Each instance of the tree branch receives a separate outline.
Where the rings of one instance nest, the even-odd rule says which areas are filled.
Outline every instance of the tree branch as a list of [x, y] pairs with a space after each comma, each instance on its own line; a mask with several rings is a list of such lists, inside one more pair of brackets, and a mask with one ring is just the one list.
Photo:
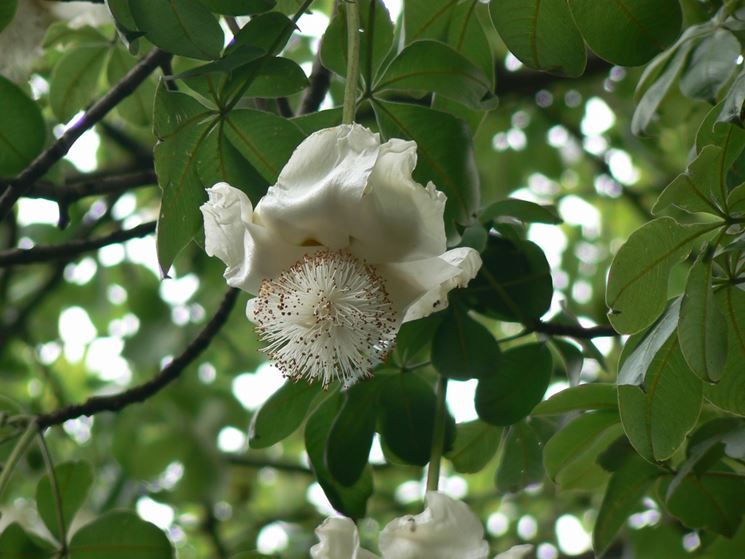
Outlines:
[[506, 71], [502, 64], [496, 64], [496, 81], [497, 85], [495, 93], [500, 96], [509, 95], [517, 95], [528, 96], [533, 95], [542, 89], [548, 88], [558, 82], [569, 80], [575, 81], [601, 75], [606, 73], [611, 69], [612, 65], [596, 57], [590, 57], [583, 75], [578, 78], [567, 78], [527, 68], [521, 69], [515, 72]]
[[82, 403], [64, 407], [49, 413], [37, 416], [36, 421], [41, 429], [61, 424], [69, 420], [84, 416], [90, 416], [103, 412], [115, 412], [135, 403], [141, 403], [156, 394], [166, 386], [179, 377], [186, 367], [194, 361], [208, 346], [227, 320], [231, 311], [235, 304], [239, 291], [231, 287], [227, 292], [216, 313], [199, 334], [187, 347], [183, 352], [149, 381], [117, 394], [106, 396], [98, 396], [92, 397]]
[[620, 336], [610, 325], [603, 325], [590, 327], [586, 328], [581, 326], [554, 323], [548, 322], [538, 321], [529, 326], [531, 331], [545, 334], [571, 337], [581, 339], [589, 339], [597, 337], [603, 337]]
[[161, 64], [166, 60], [170, 59], [171, 54], [156, 48], [147, 55], [124, 76], [121, 81], [86, 111], [82, 118], [65, 131], [59, 138], [33, 161], [14, 179], [10, 181], [9, 186], [0, 197], [0, 220], [4, 219], [11, 210], [16, 201], [27, 192], [36, 181], [40, 178], [57, 162], [64, 157], [75, 142], [84, 132], [91, 128], [105, 116], [109, 111], [130, 94]]
[[31, 264], [43, 262], [63, 260], [67, 261], [80, 254], [112, 244], [123, 242], [130, 239], [145, 236], [155, 232], [156, 221], [151, 221], [126, 230], [116, 231], [108, 235], [90, 239], [75, 240], [57, 245], [39, 246], [28, 249], [16, 249], [0, 252], [0, 267], [21, 264]]
[[157, 184], [157, 178], [153, 168], [144, 170], [104, 176], [84, 176], [73, 179], [60, 186], [56, 186], [50, 182], [41, 181], [31, 186], [25, 196], [32, 198], [41, 198], [65, 204], [70, 204], [82, 198], [90, 196], [113, 194], [118, 194], [130, 189], [138, 187]]
[[320, 58], [320, 46], [319, 51], [314, 60], [308, 87], [305, 91], [301, 101], [298, 113], [301, 115], [312, 113], [318, 110], [326, 95], [329, 89], [331, 81], [331, 72], [322, 65]]

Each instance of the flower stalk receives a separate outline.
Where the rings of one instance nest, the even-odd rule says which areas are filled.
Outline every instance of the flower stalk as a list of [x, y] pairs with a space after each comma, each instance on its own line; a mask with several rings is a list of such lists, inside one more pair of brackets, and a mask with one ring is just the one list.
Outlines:
[[431, 454], [428, 468], [427, 479], [427, 491], [437, 491], [439, 481], [441, 460], [444, 448], [445, 424], [447, 410], [446, 405], [447, 384], [448, 380], [445, 376], [440, 376], [436, 389], [436, 396], [437, 400], [436, 405]]
[[38, 431], [38, 425], [36, 420], [31, 420], [28, 424], [24, 432], [19, 439], [5, 463], [0, 471], [0, 498], [1, 498], [11, 478], [14, 468], [34, 439]]
[[357, 0], [346, 0], [347, 44], [347, 71], [344, 96], [342, 124], [351, 124], [354, 120], [356, 111], [357, 91], [357, 86], [359, 70], [360, 40], [360, 34], [359, 29], [360, 25], [359, 8]]

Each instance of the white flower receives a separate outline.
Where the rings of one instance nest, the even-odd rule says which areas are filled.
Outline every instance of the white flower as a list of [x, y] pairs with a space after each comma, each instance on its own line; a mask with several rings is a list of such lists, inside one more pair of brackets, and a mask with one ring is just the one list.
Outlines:
[[473, 279], [482, 262], [477, 252], [467, 247], [447, 251], [443, 219], [445, 196], [430, 183], [425, 189], [411, 178], [416, 162], [416, 143], [393, 139], [381, 145], [378, 135], [354, 123], [325, 129], [312, 134], [298, 146], [276, 182], [254, 208], [244, 193], [223, 182], [208, 189], [209, 201], [202, 206], [207, 254], [219, 257], [226, 265], [225, 277], [228, 284], [258, 296], [250, 301], [246, 312], [267, 344], [266, 352], [285, 375], [294, 379], [320, 380], [324, 386], [338, 379], [347, 386], [368, 375], [391, 348], [401, 323], [426, 316], [447, 306], [447, 293]]
[[489, 545], [484, 539], [484, 531], [481, 522], [464, 503], [453, 499], [442, 493], [429, 491], [426, 496], [427, 508], [419, 515], [402, 517], [395, 519], [385, 526], [380, 535], [379, 547], [384, 559], [486, 559], [489, 552]]
[[354, 523], [351, 519], [343, 517], [329, 517], [320, 525], [316, 528], [315, 532], [320, 542], [311, 548], [310, 553], [312, 559], [379, 559], [377, 556], [366, 550], [360, 548], [358, 531]]
[[[465, 504], [438, 492], [428, 492], [426, 498], [428, 506], [423, 512], [415, 516], [399, 517], [387, 524], [380, 534], [379, 546], [383, 559], [487, 559], [489, 547], [484, 538], [484, 531], [480, 521]], [[381, 559], [375, 555], [361, 548], [357, 529], [353, 522], [346, 518], [328, 518], [315, 530], [320, 542], [311, 548], [311, 558], [316, 559]], [[529, 552], [532, 546], [516, 546], [494, 559], [521, 559], [522, 555], [508, 555], [514, 552]]]

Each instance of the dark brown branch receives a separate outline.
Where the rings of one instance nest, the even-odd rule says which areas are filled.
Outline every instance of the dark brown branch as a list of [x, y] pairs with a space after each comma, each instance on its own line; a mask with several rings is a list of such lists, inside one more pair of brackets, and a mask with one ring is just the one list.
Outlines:
[[41, 414], [36, 418], [40, 429], [62, 424], [66, 421], [83, 416], [90, 416], [103, 412], [115, 412], [135, 403], [141, 403], [153, 396], [181, 375], [185, 368], [193, 362], [208, 346], [227, 320], [231, 311], [235, 304], [239, 291], [231, 287], [226, 294], [216, 313], [199, 334], [187, 347], [183, 352], [149, 381], [117, 394], [106, 396], [100, 396], [92, 397], [80, 404], [67, 406], [46, 414]]
[[156, 48], [147, 55], [124, 76], [121, 81], [86, 111], [82, 118], [65, 131], [66, 132], [44, 151], [19, 175], [10, 182], [9, 186], [0, 197], [0, 220], [4, 219], [11, 210], [16, 201], [27, 192], [36, 181], [40, 178], [56, 163], [65, 156], [77, 139], [86, 131], [91, 128], [105, 116], [108, 112], [129, 95], [165, 60], [170, 59], [170, 54]]
[[63, 260], [68, 261], [79, 254], [94, 250], [105, 246], [148, 235], [155, 231], [156, 222], [151, 221], [126, 230], [120, 230], [105, 236], [95, 238], [74, 240], [67, 243], [48, 246], [39, 246], [28, 249], [16, 249], [0, 252], [0, 267], [13, 265], [26, 264]]
[[320, 60], [320, 46], [319, 53], [314, 60], [313, 66], [309, 80], [309, 85], [305, 91], [300, 104], [299, 113], [301, 115], [317, 112], [326, 95], [329, 89], [331, 81], [331, 72], [323, 66]]
[[277, 109], [280, 115], [285, 118], [290, 118], [294, 117], [294, 113], [286, 97], [281, 97], [276, 99]]
[[566, 336], [581, 339], [589, 339], [597, 337], [609, 337], [620, 335], [609, 325], [603, 325], [590, 327], [586, 328], [581, 326], [554, 323], [548, 322], [538, 321], [530, 326], [531, 331], [549, 335]]
[[41, 198], [68, 204], [88, 196], [118, 194], [133, 188], [157, 184], [157, 178], [153, 168], [140, 171], [129, 172], [105, 176], [86, 176], [74, 179], [60, 186], [56, 186], [51, 183], [41, 181], [33, 185], [25, 196], [32, 198]]

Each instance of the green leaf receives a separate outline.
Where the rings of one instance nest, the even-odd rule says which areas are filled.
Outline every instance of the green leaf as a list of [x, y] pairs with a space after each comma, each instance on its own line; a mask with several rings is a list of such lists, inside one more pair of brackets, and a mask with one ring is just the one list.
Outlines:
[[352, 486], [361, 478], [367, 465], [376, 425], [380, 391], [382, 387], [380, 379], [367, 382], [359, 382], [344, 392], [344, 401], [332, 425], [326, 445], [326, 464], [331, 475], [344, 486]]
[[403, 3], [404, 12], [403, 17], [405, 45], [418, 40], [429, 38], [439, 40], [445, 39], [455, 7], [459, 0], [410, 0]]
[[600, 1], [590, 0], [569, 0], [572, 14], [579, 29], [588, 45], [596, 54], [612, 63], [624, 66], [637, 66], [647, 62], [675, 41], [680, 32], [682, 20], [682, 14], [678, 0], [658, 0], [651, 2], [644, 0]]
[[407, 322], [402, 325], [396, 337], [395, 353], [400, 363], [405, 366], [411, 365], [429, 359], [429, 347], [431, 346], [434, 335], [443, 319], [438, 315], [430, 315], [429, 317]]
[[678, 334], [683, 355], [691, 370], [704, 381], [715, 382], [719, 381], [723, 373], [727, 355], [727, 325], [715, 302], [712, 284], [712, 261], [701, 257], [690, 270], [680, 310]]
[[[148, 79], [140, 84], [133, 92], [116, 105], [117, 110], [124, 119], [135, 125], [146, 126], [152, 122], [153, 107], [156, 88], [152, 81]], [[112, 87], [119, 82], [134, 65], [137, 61], [122, 47], [117, 44], [111, 51], [107, 66], [107, 78], [110, 86]]]
[[607, 488], [600, 507], [593, 532], [593, 548], [598, 556], [603, 555], [610, 545], [618, 532], [631, 514], [640, 507], [640, 501], [655, 478], [659, 476], [660, 472], [657, 468], [638, 457], [632, 455], [624, 463], [612, 476]]
[[509, 50], [528, 67], [575, 78], [583, 74], [586, 63], [586, 53], [583, 40], [576, 27], [566, 0], [503, 0], [490, 3], [491, 15], [496, 28]]
[[573, 489], [595, 489], [605, 481], [607, 473], [597, 462], [598, 456], [608, 448], [623, 432], [617, 411], [601, 411], [599, 412], [582, 414], [571, 421], [549, 439], [544, 448], [543, 459], [546, 472], [551, 479], [564, 490]]
[[[554, 359], [554, 367], [564, 373], [572, 386], [576, 386], [579, 381], [585, 358], [583, 351], [571, 342], [557, 337], [551, 337], [549, 341], [550, 346], [556, 350], [558, 359]], [[595, 349], [593, 344], [586, 341], [583, 344]], [[603, 367], [603, 360], [600, 360], [601, 367]], [[588, 351], [588, 355], [592, 356], [592, 352]]]
[[619, 370], [617, 382], [620, 385], [639, 385], [643, 383], [650, 365], [660, 349], [670, 337], [678, 326], [681, 298], [673, 300], [663, 315], [653, 327], [647, 332], [633, 336], [624, 346], [619, 362]]
[[687, 212], [703, 212], [719, 214], [726, 208], [726, 202], [728, 196], [727, 177], [728, 172], [745, 147], [745, 134], [742, 129], [731, 125], [724, 125], [720, 123], [718, 127], [726, 127], [721, 136], [721, 146], [711, 145], [705, 146], [687, 170], [666, 187], [654, 205], [653, 212], [657, 214], [668, 205], [673, 204]]
[[206, 6], [198, 0], [177, 0], [153, 2], [149, 0], [130, 0], [130, 7], [138, 28], [145, 33], [146, 38], [154, 44], [171, 53], [203, 60], [212, 60], [218, 58], [224, 44], [224, 34], [217, 20]]
[[481, 100], [491, 88], [489, 80], [478, 67], [450, 47], [437, 41], [421, 40], [409, 45], [393, 59], [373, 88], [374, 92], [390, 90], [397, 91], [406, 91], [431, 92], [443, 95], [477, 109], [481, 107]]
[[718, 93], [734, 72], [736, 67], [732, 63], [740, 54], [741, 50], [740, 43], [734, 35], [725, 29], [716, 29], [710, 36], [704, 38], [693, 50], [688, 64], [681, 77], [679, 85], [683, 94], [694, 99], [715, 100]]
[[276, 0], [199, 0], [214, 12], [226, 15], [236, 16], [251, 15], [271, 10], [276, 4]]
[[0, 32], [12, 22], [16, 12], [18, 0], [9, 0], [0, 5]]
[[23, 170], [41, 151], [44, 146], [46, 135], [46, 127], [38, 105], [32, 100], [17, 86], [0, 75], [0, 97], [3, 101], [3, 108], [0, 112], [0, 176], [12, 176]]
[[282, 50], [292, 34], [295, 26], [289, 18], [278, 12], [270, 12], [252, 17], [250, 21], [244, 25], [235, 37], [234, 42], [228, 47], [228, 51], [246, 46], [258, 47], [270, 56], [274, 56]]
[[221, 182], [226, 182], [240, 189], [255, 203], [266, 193], [269, 183], [240, 153], [227, 139], [224, 133], [224, 122], [220, 122], [217, 127], [206, 139], [197, 164], [197, 173], [201, 183], [208, 186]]
[[[436, 396], [431, 386], [416, 373], [400, 373], [392, 376], [386, 380], [380, 400], [379, 430], [385, 444], [400, 458], [409, 464], [423, 466], [429, 462], [433, 436], [436, 405]], [[454, 433], [454, 421], [448, 413], [447, 419], [445, 451], [451, 449]]]
[[51, 76], [49, 95], [51, 108], [57, 118], [62, 122], [67, 122], [90, 102], [98, 90], [97, 86], [109, 51], [108, 47], [96, 46], [80, 46], [67, 51], [55, 66]]
[[85, 26], [78, 28], [71, 28], [66, 22], [56, 21], [50, 25], [46, 32], [42, 45], [45, 50], [54, 47], [67, 47], [71, 45], [92, 47], [90, 46], [106, 47], [110, 46], [109, 39], [103, 35], [96, 29], [89, 26]]
[[479, 17], [479, 11], [483, 9], [485, 21], [489, 21], [488, 8], [478, 0], [468, 0], [463, 2], [458, 2], [453, 9], [447, 33], [447, 43], [479, 68], [493, 87], [495, 70], [492, 50]]
[[722, 409], [741, 416], [745, 416], [745, 376], [742, 365], [745, 360], [745, 292], [733, 286], [720, 290], [715, 297], [725, 319], [728, 338], [728, 353], [723, 374], [718, 384], [714, 385], [704, 384], [704, 394], [711, 403]]
[[17, 523], [15, 522], [5, 527], [0, 534], [0, 556], [4, 559], [39, 559], [50, 558], [56, 556], [57, 552], [49, 543], [42, 540], [38, 537], [28, 533]]
[[675, 53], [665, 66], [652, 85], [648, 87], [640, 99], [632, 118], [631, 128], [633, 133], [639, 135], [646, 131], [659, 106], [683, 68], [693, 44], [689, 41], [676, 48]]
[[740, 123], [742, 115], [743, 104], [745, 104], [745, 71], [740, 71], [728, 91], [722, 103], [722, 108], [717, 120], [725, 122]]
[[255, 449], [268, 447], [283, 440], [297, 429], [303, 422], [313, 402], [321, 391], [320, 384], [312, 383], [286, 381], [284, 385], [270, 396], [253, 416], [249, 429], [249, 446]]
[[112, 15], [118, 27], [129, 32], [133, 32], [137, 29], [137, 25], [132, 14], [132, 11], [130, 7], [129, 0], [107, 0], [106, 4]]
[[607, 383], [589, 383], [568, 388], [556, 393], [548, 399], [541, 402], [532, 410], [532, 415], [549, 415], [581, 410], [618, 410], [616, 389], [615, 385]]
[[260, 70], [244, 94], [244, 97], [276, 98], [290, 95], [304, 89], [308, 84], [308, 80], [299, 65], [286, 58], [274, 57], [253, 64], [261, 64]]
[[469, 317], [463, 308], [456, 307], [448, 314], [435, 333], [432, 343], [432, 362], [435, 368], [444, 376], [459, 380], [484, 377], [498, 369], [500, 356], [499, 346], [494, 337], [486, 328]]
[[73, 536], [69, 546], [70, 559], [167, 559], [174, 557], [174, 551], [168, 539], [162, 530], [151, 523], [141, 520], [136, 514], [126, 511], [114, 511], [105, 514], [78, 530]]
[[[76, 514], [82, 504], [85, 500], [93, 480], [93, 471], [91, 465], [84, 461], [62, 463], [54, 467], [54, 471], [56, 482], [57, 495], [61, 503], [61, 510], [65, 529], [69, 529]], [[58, 541], [62, 541], [63, 535], [59, 530], [57, 507], [55, 493], [48, 473], [39, 481], [36, 491], [36, 501], [39, 514], [50, 532], [56, 536]]]
[[550, 381], [552, 369], [552, 356], [545, 344], [534, 343], [513, 347], [502, 355], [501, 365], [495, 373], [481, 378], [478, 384], [475, 401], [477, 412], [480, 418], [489, 423], [500, 426], [510, 425], [527, 416], [543, 397]]
[[[368, 86], [372, 84], [373, 80], [393, 45], [393, 26], [387, 8], [381, 0], [359, 0], [360, 28], [360, 73], [362, 78]], [[345, 3], [339, 3], [338, 11], [332, 20], [323, 37], [320, 53], [324, 66], [342, 77], [346, 76], [347, 56], [347, 42], [346, 7]]]
[[553, 288], [550, 268], [543, 252], [537, 245], [529, 241], [511, 240], [491, 235], [488, 240], [487, 248], [482, 254], [483, 265], [476, 278], [469, 283], [467, 293], [473, 301], [474, 308], [479, 311], [494, 314], [500, 319], [528, 324], [541, 316], [549, 309], [553, 293]]
[[342, 108], [334, 108], [298, 116], [289, 119], [299, 127], [304, 134], [309, 135], [314, 132], [324, 128], [332, 127], [341, 124], [342, 118]]
[[701, 381], [690, 371], [683, 357], [676, 337], [672, 336], [659, 350], [652, 361], [641, 386], [625, 385], [618, 385], [619, 407], [623, 426], [627, 436], [638, 453], [649, 461], [662, 461], [670, 458], [683, 442], [688, 432], [693, 429], [700, 414], [703, 398]]
[[551, 205], [542, 205], [532, 202], [515, 198], [508, 198], [503, 200], [496, 202], [487, 207], [480, 215], [480, 220], [484, 223], [502, 218], [513, 218], [526, 223], [562, 224], [562, 220], [555, 206]]
[[328, 470], [325, 461], [325, 456], [329, 432], [342, 404], [342, 399], [340, 393], [333, 393], [313, 412], [306, 423], [305, 430], [305, 445], [309, 460], [318, 481], [332, 506], [338, 511], [354, 519], [365, 517], [367, 500], [373, 494], [373, 481], [370, 467], [365, 468], [362, 477], [351, 487], [346, 487], [335, 481]]
[[718, 224], [699, 224], [686, 226], [678, 224], [672, 218], [662, 217], [649, 222], [634, 232], [616, 254], [610, 268], [606, 294], [606, 301], [609, 308], [609, 321], [618, 332], [630, 334], [640, 331], [654, 322], [664, 309], [667, 297], [668, 277], [673, 266], [684, 259], [690, 252], [698, 239], [718, 226]]
[[169, 137], [156, 145], [154, 151], [155, 167], [158, 181], [163, 193], [156, 234], [156, 242], [158, 259], [163, 275], [167, 275], [173, 261], [178, 253], [191, 239], [202, 223], [198, 207], [208, 199], [204, 189], [210, 185], [202, 183], [197, 171], [200, 165], [200, 159], [209, 156], [205, 148], [209, 134], [215, 130], [214, 121], [193, 118], [187, 121]]
[[691, 529], [706, 529], [728, 537], [732, 537], [741, 523], [743, 516], [742, 504], [745, 500], [745, 485], [741, 479], [726, 477], [728, 473], [732, 473], [728, 468], [723, 471], [711, 471], [700, 476], [692, 474], [686, 477], [675, 490], [667, 501], [667, 508], [670, 513]]
[[233, 145], [256, 169], [269, 184], [274, 184], [281, 170], [298, 144], [304, 139], [304, 135], [297, 126], [287, 120], [272, 114], [260, 111], [243, 109], [231, 111], [225, 120], [224, 129], [227, 138]]
[[479, 184], [474, 162], [471, 134], [465, 124], [448, 114], [419, 106], [376, 101], [373, 105], [378, 122], [386, 138], [401, 138], [417, 141], [418, 163], [414, 173], [414, 179], [423, 184], [431, 181], [447, 195], [445, 215], [446, 224], [453, 221], [465, 225], [470, 224], [476, 216], [479, 205]]
[[509, 427], [506, 434], [500, 463], [496, 472], [495, 482], [497, 490], [500, 494], [515, 492], [529, 485], [543, 481], [544, 475], [541, 444], [539, 439], [532, 427], [524, 420]]
[[482, 470], [497, 452], [502, 434], [502, 429], [491, 425], [477, 419], [456, 425], [456, 435], [453, 449], [445, 455], [452, 463], [455, 471], [461, 473], [476, 473]]

